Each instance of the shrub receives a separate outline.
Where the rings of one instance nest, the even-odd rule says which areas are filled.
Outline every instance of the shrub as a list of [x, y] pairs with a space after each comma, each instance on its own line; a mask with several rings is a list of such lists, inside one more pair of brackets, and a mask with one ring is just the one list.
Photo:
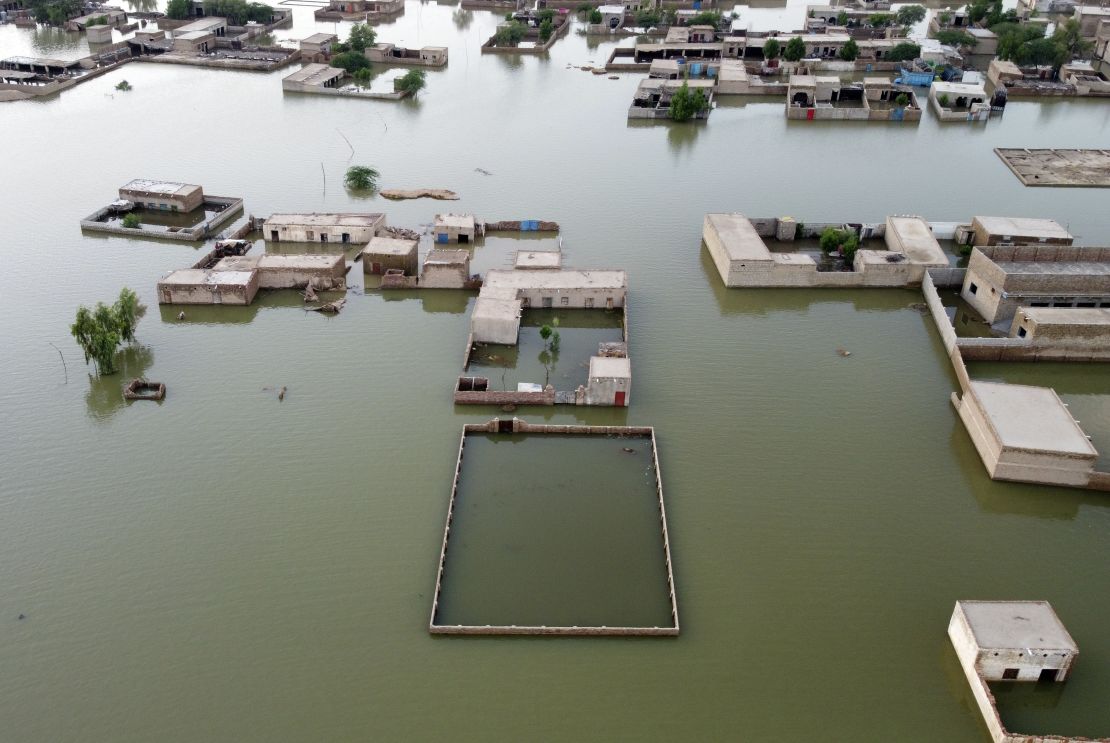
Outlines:
[[905, 26], [911, 26], [923, 20], [926, 16], [926, 10], [924, 6], [915, 4], [901, 7], [897, 12], [895, 17], [898, 25]]
[[893, 21], [893, 16], [885, 13], [876, 13], [868, 16], [868, 21], [871, 26], [875, 28], [882, 28], [891, 25]]
[[121, 80], [115, 87], [116, 90], [123, 91], [128, 91], [132, 90], [132, 86], [130, 84], [127, 80]]
[[770, 38], [765, 43], [763, 47], [764, 58], [768, 60], [776, 59], [781, 52], [781, 45], [776, 39]]
[[935, 38], [941, 43], [949, 46], [958, 47], [973, 47], [976, 43], [976, 39], [966, 32], [955, 29], [947, 29], [937, 32]]
[[844, 11], [840, 11], [837, 16], [836, 21], [838, 26], [846, 27], [848, 23], [849, 18], [848, 14]]
[[366, 166], [350, 166], [346, 172], [345, 179], [345, 184], [349, 189], [356, 190], [371, 191], [377, 189], [377, 180], [380, 175], [376, 169]]
[[549, 19], [545, 19], [540, 23], [538, 31], [540, 40], [546, 42], [550, 37], [554, 28], [553, 22]]
[[909, 96], [905, 93], [900, 93], [894, 100], [895, 105], [903, 108], [909, 105], [910, 101]]
[[521, 23], [515, 20], [499, 27], [494, 36], [495, 45], [504, 47], [515, 46], [523, 39], [526, 33], [526, 27]]
[[596, 8], [591, 8], [589, 11], [588, 22], [595, 25], [603, 23], [603, 16], [601, 12]]
[[358, 86], [369, 87], [371, 83], [371, 71], [368, 67], [357, 70], [352, 76]]
[[852, 231], [828, 227], [823, 230], [819, 238], [819, 244], [822, 251], [826, 254], [837, 253], [850, 262], [859, 246], [859, 237]]
[[129, 229], [141, 229], [141, 218], [136, 214], [132, 212], [125, 215], [122, 220], [122, 226]]
[[639, 27], [647, 28], [660, 25], [662, 17], [658, 12], [646, 9], [643, 9], [636, 12], [634, 19], [635, 25]]
[[690, 18], [687, 25], [708, 25], [719, 29], [722, 19], [722, 15], [720, 12], [704, 11]]
[[853, 39], [849, 39], [840, 50], [838, 53], [838, 57], [842, 60], [849, 61], [853, 61], [858, 57], [859, 51], [858, 44]]
[[943, 93], [937, 96], [937, 101], [939, 105], [946, 108], [949, 107], [950, 99], [947, 93]]

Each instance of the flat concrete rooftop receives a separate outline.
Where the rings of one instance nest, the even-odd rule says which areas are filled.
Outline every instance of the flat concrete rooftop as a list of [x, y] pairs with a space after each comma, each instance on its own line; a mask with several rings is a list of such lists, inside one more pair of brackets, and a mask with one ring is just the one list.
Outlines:
[[990, 649], [1054, 649], [1078, 652], [1078, 647], [1048, 602], [1042, 601], [958, 601], [979, 647]]
[[991, 234], [1007, 236], [1015, 236], [1050, 239], [1071, 239], [1072, 235], [1059, 223], [1051, 219], [1012, 217], [974, 216], [973, 222], [980, 225]]
[[888, 228], [893, 230], [900, 242], [902, 251], [912, 263], [947, 266], [948, 259], [928, 224], [924, 219], [914, 216], [893, 216], [888, 218]]
[[406, 256], [418, 245], [418, 241], [413, 239], [376, 236], [369, 241], [362, 251], [363, 254], [386, 255]]
[[1110, 308], [1053, 308], [1023, 307], [1019, 312], [1039, 325], [1094, 326], [1110, 325]]
[[631, 368], [630, 359], [626, 357], [609, 357], [595, 356], [590, 358], [589, 367], [589, 378], [631, 378]]
[[739, 213], [712, 213], [706, 215], [706, 219], [716, 233], [730, 260], [772, 260], [772, 254], [749, 220]]
[[624, 290], [627, 286], [627, 273], [622, 270], [590, 270], [568, 269], [537, 271], [526, 271], [494, 269], [487, 272], [484, 284], [495, 288], [502, 287], [525, 289], [598, 289], [607, 288]]
[[475, 219], [473, 215], [441, 214], [435, 215], [435, 226], [456, 227], [462, 229], [474, 229], [475, 225]]
[[449, 250], [437, 249], [429, 251], [424, 262], [425, 265], [460, 265], [465, 263], [469, 258], [469, 253], [465, 250]]
[[318, 226], [350, 226], [369, 227], [384, 221], [386, 215], [379, 213], [284, 213], [280, 214], [274, 214], [265, 220], [265, 225]]
[[263, 269], [277, 270], [286, 269], [302, 269], [317, 270], [323, 268], [333, 268], [344, 263], [343, 255], [333, 254], [262, 254], [253, 256], [229, 256], [222, 259], [215, 265], [214, 270], [225, 271]]
[[149, 179], [133, 179], [119, 189], [123, 191], [133, 191], [151, 193], [158, 193], [170, 195], [175, 194], [185, 194], [201, 188], [199, 185]]
[[337, 41], [338, 39], [337, 34], [327, 33], [321, 33], [323, 32], [313, 34], [301, 40], [301, 43], [318, 44], [322, 44], [331, 41]]
[[562, 254], [558, 251], [519, 251], [515, 254], [514, 263], [515, 268], [520, 269], [557, 269], [561, 267]]
[[1053, 389], [1040, 387], [979, 381], [970, 381], [970, 388], [1004, 447], [1097, 458], [1097, 452], [1067, 408]]
[[172, 272], [159, 282], [165, 284], [185, 286], [214, 285], [231, 286], [247, 286], [252, 276], [253, 271], [216, 270], [198, 269], [183, 269]]
[[284, 78], [284, 80], [297, 83], [320, 86], [331, 80], [346, 75], [345, 70], [320, 63], [313, 63], [304, 66], [301, 70], [292, 73]]
[[1008, 274], [1081, 275], [1105, 275], [1110, 274], [1110, 262], [1058, 261], [995, 261], [996, 265]]

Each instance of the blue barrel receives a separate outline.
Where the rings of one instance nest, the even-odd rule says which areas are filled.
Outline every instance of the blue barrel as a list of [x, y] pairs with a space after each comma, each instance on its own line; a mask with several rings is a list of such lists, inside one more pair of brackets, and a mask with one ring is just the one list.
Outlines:
[[436, 237], [436, 243], [448, 243], [449, 237], [447, 233], [438, 233]]
[[696, 76], [700, 74], [702, 66], [700, 63], [693, 63], [691, 66], [691, 73]]

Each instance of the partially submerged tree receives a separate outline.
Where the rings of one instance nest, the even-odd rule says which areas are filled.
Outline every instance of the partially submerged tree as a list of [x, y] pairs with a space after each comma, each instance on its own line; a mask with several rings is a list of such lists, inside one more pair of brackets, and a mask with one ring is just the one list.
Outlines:
[[1057, 26], [1052, 38], [1065, 49], [1069, 59], [1084, 58], [1091, 54], [1094, 48], [1094, 44], [1083, 37], [1079, 21], [1074, 18], [1070, 18]]
[[662, 15], [658, 12], [647, 9], [642, 9], [637, 11], [634, 17], [634, 22], [637, 27], [648, 28], [658, 26], [662, 20]]
[[770, 38], [764, 43], [763, 50], [764, 58], [767, 60], [772, 60], [777, 58], [781, 52], [781, 44], [774, 38]]
[[352, 77], [357, 85], [365, 88], [370, 87], [372, 74], [370, 69], [368, 67], [359, 69], [353, 73]]
[[514, 47], [522, 41], [526, 34], [527, 29], [526, 26], [518, 21], [513, 20], [499, 27], [494, 36], [494, 41], [496, 46], [509, 47]]
[[687, 24], [691, 26], [696, 25], [709, 25], [718, 30], [723, 19], [722, 13], [715, 11], [703, 11], [690, 18]]
[[134, 341], [136, 324], [145, 312], [145, 307], [139, 303], [137, 297], [133, 291], [125, 287], [121, 290], [118, 300], [110, 307], [98, 302], [93, 310], [83, 306], [78, 308], [75, 321], [71, 326], [71, 333], [84, 352], [86, 364], [92, 361], [99, 376], [116, 373], [115, 356], [120, 344]]
[[850, 263], [859, 247], [859, 239], [854, 231], [828, 227], [823, 230], [819, 239], [820, 248], [826, 254], [836, 253]]
[[353, 190], [370, 191], [376, 190], [377, 186], [377, 181], [380, 175], [376, 169], [366, 166], [350, 166], [346, 172], [345, 181], [346, 187]]
[[48, 23], [54, 25], [61, 25], [67, 20], [80, 14], [82, 5], [80, 0], [28, 0], [27, 7], [31, 12], [36, 22], [41, 23]]
[[858, 45], [854, 39], [849, 38], [849, 40], [843, 45], [838, 53], [838, 57], [842, 60], [847, 61], [853, 61], [858, 57], [859, 51]]
[[125, 215], [121, 222], [123, 227], [131, 229], [139, 229], [141, 226], [141, 220], [139, 216], [133, 212]]
[[910, 100], [909, 96], [905, 93], [899, 93], [894, 100], [895, 105], [901, 108], [904, 108], [910, 104]]
[[242, 26], [251, 21], [262, 24], [269, 24], [273, 17], [273, 6], [258, 2], [249, 2], [245, 0], [205, 0], [205, 10], [207, 15], [225, 17], [230, 25]]
[[802, 59], [805, 55], [806, 51], [804, 42], [800, 36], [795, 36], [788, 41], [783, 52], [783, 56], [787, 61], [796, 62]]
[[371, 65], [368, 59], [361, 52], [347, 51], [334, 55], [329, 62], [331, 66], [343, 69], [349, 74], [353, 75], [360, 70], [369, 69]]
[[603, 16], [599, 9], [595, 8], [591, 8], [588, 13], [588, 20], [590, 24], [597, 25], [603, 23]]
[[414, 95], [426, 85], [426, 74], [424, 70], [416, 69], [412, 69], [398, 79], [394, 84], [395, 90], [405, 92]]
[[168, 18], [175, 20], [184, 20], [190, 17], [192, 13], [192, 4], [191, 0], [168, 0], [166, 7], [166, 14]]
[[670, 118], [675, 121], [686, 121], [708, 109], [708, 102], [702, 90], [690, 88], [685, 81], [673, 95], [670, 104]]
[[372, 27], [364, 23], [355, 23], [350, 30], [348, 38], [346, 41], [333, 45], [333, 50], [338, 53], [353, 52], [360, 54], [364, 52], [366, 48], [373, 46], [376, 40], [376, 33]]
[[546, 42], [551, 36], [554, 29], [554, 25], [551, 19], [549, 18], [543, 20], [540, 24], [538, 29], [539, 37], [542, 42]]
[[132, 86], [130, 84], [127, 80], [121, 80], [115, 87], [116, 90], [122, 91], [126, 92], [132, 90]]

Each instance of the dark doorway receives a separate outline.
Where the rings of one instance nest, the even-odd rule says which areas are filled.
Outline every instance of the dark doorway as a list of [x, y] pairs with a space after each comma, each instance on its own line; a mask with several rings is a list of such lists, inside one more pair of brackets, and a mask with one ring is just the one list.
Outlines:
[[469, 238], [467, 235], [463, 234], [459, 234], [458, 239], [459, 244], [464, 244], [469, 242]]
[[274, 243], [279, 241], [279, 234], [277, 230], [271, 230], [271, 239]]
[[341, 241], [344, 243], [349, 243], [350, 241], [350, 234], [348, 233], [342, 233]]
[[1018, 677], [1019, 669], [1013, 668], [1004, 669], [1002, 676], [1003, 680], [1016, 680]]
[[513, 419], [507, 420], [499, 420], [499, 427], [498, 429], [500, 433], [513, 433]]
[[1055, 682], [1059, 671], [1059, 669], [1050, 669], [1046, 668], [1041, 670], [1038, 681], [1041, 682]]

